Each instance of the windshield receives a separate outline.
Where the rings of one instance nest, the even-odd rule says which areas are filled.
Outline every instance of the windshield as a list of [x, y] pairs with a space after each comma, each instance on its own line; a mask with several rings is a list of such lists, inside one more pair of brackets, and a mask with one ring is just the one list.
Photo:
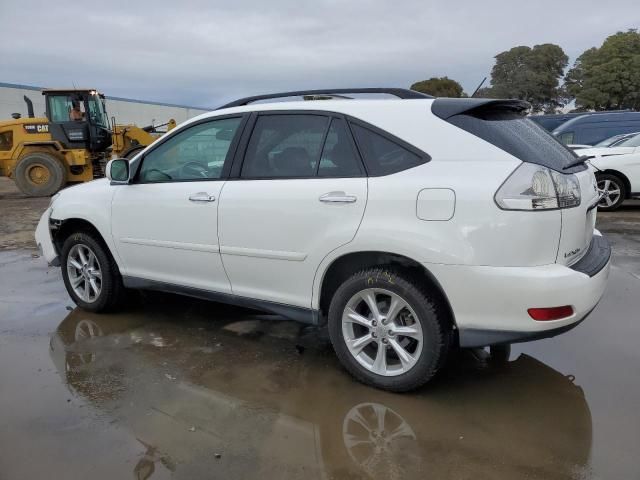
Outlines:
[[594, 145], [596, 147], [608, 147], [619, 141], [620, 141], [621, 137], [623, 139], [627, 136], [623, 135], [616, 135], [611, 137], [610, 137]]
[[88, 97], [88, 101], [89, 113], [90, 119], [93, 124], [108, 128], [108, 118], [106, 112], [105, 106], [102, 100], [98, 94], [93, 94]]
[[636, 147], [640, 146], [640, 133], [637, 134], [619, 143], [616, 143], [615, 147]]

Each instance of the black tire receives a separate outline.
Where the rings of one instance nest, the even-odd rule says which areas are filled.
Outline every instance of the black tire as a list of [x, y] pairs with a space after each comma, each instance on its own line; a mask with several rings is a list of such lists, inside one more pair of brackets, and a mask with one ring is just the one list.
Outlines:
[[[62, 248], [61, 263], [62, 275], [66, 289], [73, 301], [84, 310], [92, 312], [100, 312], [113, 311], [123, 304], [126, 293], [118, 267], [102, 240], [87, 232], [78, 232], [70, 235], [65, 241]], [[99, 295], [92, 301], [88, 302], [82, 299], [74, 290], [72, 286], [67, 262], [72, 248], [77, 245], [88, 247], [95, 255], [99, 264], [102, 276]]]
[[[407, 275], [386, 268], [373, 268], [358, 272], [349, 278], [338, 288], [331, 301], [328, 317], [328, 328], [331, 341], [337, 356], [345, 368], [358, 380], [365, 384], [389, 391], [402, 392], [413, 390], [423, 385], [433, 378], [444, 362], [451, 344], [452, 332], [447, 321], [446, 314], [435, 295], [431, 293], [418, 282]], [[342, 330], [342, 314], [350, 299], [360, 291], [372, 288], [381, 289], [393, 292], [407, 302], [418, 318], [423, 332], [423, 345], [417, 361], [407, 372], [391, 376], [380, 375], [364, 367], [353, 357], [346, 344]]]
[[128, 150], [122, 155], [122, 158], [125, 158], [129, 160], [133, 158], [135, 156], [145, 148], [147, 147], [141, 145], [140, 146], [136, 146], [132, 147]]
[[619, 190], [619, 195], [611, 205], [606, 205], [606, 196], [602, 199], [598, 205], [598, 210], [603, 211], [613, 211], [619, 208], [627, 197], [627, 190], [624, 181], [618, 176], [614, 174], [604, 173], [596, 174], [596, 179], [598, 184], [598, 188], [602, 190], [606, 184], [609, 186], [609, 190]]
[[63, 188], [66, 183], [66, 173], [65, 168], [61, 161], [53, 155], [46, 152], [35, 152], [26, 155], [18, 161], [14, 174], [16, 184], [21, 191], [26, 195], [34, 197], [51, 196]]

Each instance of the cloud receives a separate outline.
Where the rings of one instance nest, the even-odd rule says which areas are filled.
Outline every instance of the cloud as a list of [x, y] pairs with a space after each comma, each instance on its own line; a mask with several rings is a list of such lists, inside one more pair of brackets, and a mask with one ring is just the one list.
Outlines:
[[558, 43], [573, 60], [588, 47], [600, 45], [608, 34], [640, 25], [640, 12], [635, 1], [618, 0], [615, 8], [606, 3], [578, 0], [526, 2], [487, 1], [373, 1], [301, 0], [163, 2], [144, 0], [95, 3], [59, 0], [53, 8], [50, 1], [33, 0], [0, 5], [3, 27], [0, 54], [3, 66], [0, 81], [47, 86], [89, 86], [111, 95], [211, 107], [236, 97], [265, 92], [311, 88], [362, 86], [405, 86], [428, 77], [446, 75], [461, 82], [467, 91], [472, 91], [484, 76], [490, 74], [494, 55], [515, 45]]

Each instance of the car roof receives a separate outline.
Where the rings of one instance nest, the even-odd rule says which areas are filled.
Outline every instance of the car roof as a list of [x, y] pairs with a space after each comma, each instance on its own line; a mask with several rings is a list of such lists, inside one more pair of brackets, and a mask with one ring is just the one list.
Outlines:
[[433, 103], [433, 99], [426, 98], [424, 99], [403, 100], [395, 99], [346, 99], [324, 100], [302, 101], [283, 101], [263, 103], [252, 103], [248, 105], [237, 106], [214, 110], [200, 115], [196, 118], [203, 118], [242, 113], [248, 113], [258, 111], [285, 111], [290, 110], [313, 111], [321, 111], [341, 113], [347, 114], [351, 111], [373, 108], [377, 109], [383, 106], [394, 108], [402, 108], [402, 105], [421, 103], [428, 107]]

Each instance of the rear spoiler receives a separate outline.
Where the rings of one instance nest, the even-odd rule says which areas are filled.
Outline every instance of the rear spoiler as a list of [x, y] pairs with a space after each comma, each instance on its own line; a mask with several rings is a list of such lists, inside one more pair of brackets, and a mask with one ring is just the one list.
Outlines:
[[477, 98], [437, 98], [433, 101], [431, 109], [434, 114], [443, 120], [447, 120], [452, 117], [459, 114], [465, 113], [465, 114], [497, 112], [508, 112], [523, 115], [532, 107], [528, 102], [521, 100], [501, 100]]

